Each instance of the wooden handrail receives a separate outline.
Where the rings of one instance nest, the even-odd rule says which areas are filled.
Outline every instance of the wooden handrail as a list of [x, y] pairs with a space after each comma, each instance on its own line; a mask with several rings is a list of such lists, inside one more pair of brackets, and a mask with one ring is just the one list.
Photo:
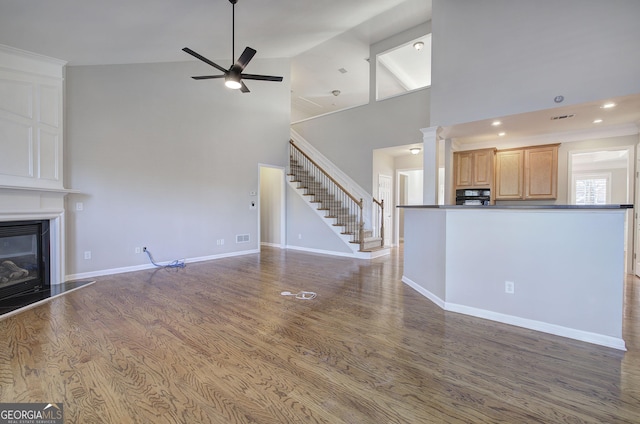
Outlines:
[[343, 192], [362, 208], [363, 206], [363, 199], [358, 200], [350, 193], [327, 172], [295, 144], [293, 140], [290, 140], [290, 144], [309, 161], [325, 175], [331, 181]]

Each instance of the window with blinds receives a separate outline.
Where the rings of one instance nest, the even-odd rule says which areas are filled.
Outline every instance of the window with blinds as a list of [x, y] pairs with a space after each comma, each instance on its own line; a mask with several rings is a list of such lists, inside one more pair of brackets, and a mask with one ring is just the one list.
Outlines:
[[610, 176], [606, 174], [600, 175], [583, 175], [585, 176], [576, 175], [574, 186], [575, 204], [580, 205], [600, 205], [609, 203], [610, 196], [610, 192], [609, 188], [610, 184]]

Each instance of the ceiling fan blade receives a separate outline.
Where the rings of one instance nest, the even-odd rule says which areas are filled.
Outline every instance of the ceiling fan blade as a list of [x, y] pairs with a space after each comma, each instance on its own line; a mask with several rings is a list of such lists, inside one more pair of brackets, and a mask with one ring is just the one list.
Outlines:
[[243, 79], [256, 80], [271, 81], [280, 82], [284, 79], [283, 78], [282, 76], [271, 76], [265, 75], [245, 74], [244, 73], [240, 75]]
[[212, 79], [223, 78], [226, 76], [224, 75], [212, 75], [208, 76], [192, 76], [192, 79], [199, 80]]
[[243, 93], [247, 93], [250, 92], [250, 91], [246, 85], [245, 86], [244, 82], [240, 81], [241, 85], [240, 91]]
[[224, 68], [214, 62], [210, 60], [190, 49], [186, 47], [182, 49], [182, 50], [187, 53], [208, 64], [214, 67], [222, 72], [226, 74], [228, 70]]
[[256, 50], [249, 47], [246, 47], [242, 54], [238, 59], [236, 62], [235, 66], [240, 67], [239, 71], [241, 72], [247, 65], [256, 53]]

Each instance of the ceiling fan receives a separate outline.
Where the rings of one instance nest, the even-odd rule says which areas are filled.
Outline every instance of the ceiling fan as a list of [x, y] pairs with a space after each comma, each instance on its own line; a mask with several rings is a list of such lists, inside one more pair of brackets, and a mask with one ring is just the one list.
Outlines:
[[[250, 91], [242, 80], [244, 79], [251, 80], [257, 80], [281, 82], [284, 78], [280, 76], [256, 75], [243, 73], [244, 69], [256, 53], [256, 50], [249, 47], [246, 47], [242, 54], [230, 68], [226, 69], [192, 50], [187, 47], [181, 49], [187, 53], [223, 72], [222, 75], [193, 76], [192, 78], [198, 80], [224, 78], [226, 86], [233, 89], [240, 89], [241, 92], [246, 93]], [[232, 61], [235, 56], [235, 5], [238, 0], [228, 0], [232, 5]]]

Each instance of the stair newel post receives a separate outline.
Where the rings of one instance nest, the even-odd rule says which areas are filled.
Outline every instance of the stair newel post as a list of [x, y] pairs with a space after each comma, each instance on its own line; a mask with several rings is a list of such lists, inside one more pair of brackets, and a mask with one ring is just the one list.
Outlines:
[[380, 203], [380, 209], [381, 213], [380, 220], [381, 220], [380, 225], [380, 227], [381, 247], [384, 247], [385, 243], [384, 237], [384, 199], [382, 199]]
[[359, 204], [359, 227], [358, 231], [359, 233], [359, 237], [360, 251], [364, 251], [364, 230], [363, 209], [363, 200], [361, 197]]

